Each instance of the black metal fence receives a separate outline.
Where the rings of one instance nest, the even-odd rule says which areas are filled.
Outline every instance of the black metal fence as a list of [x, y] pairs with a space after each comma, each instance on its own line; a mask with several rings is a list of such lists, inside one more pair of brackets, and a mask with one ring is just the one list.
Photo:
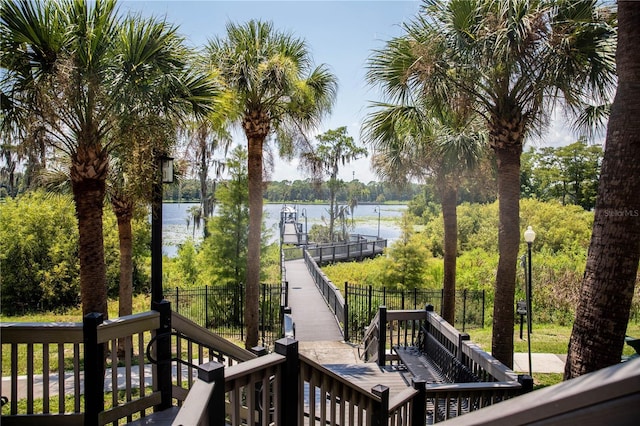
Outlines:
[[[362, 340], [366, 327], [368, 327], [380, 306], [385, 306], [390, 310], [399, 310], [422, 309], [428, 304], [433, 305], [436, 312], [442, 313], [443, 290], [435, 290], [416, 289], [403, 291], [399, 290], [395, 291], [384, 288], [378, 289], [368, 286], [358, 286], [345, 283], [344, 296], [346, 306], [345, 311], [349, 313], [343, 316], [349, 319], [342, 325], [349, 328], [345, 332], [352, 342]], [[461, 329], [480, 328], [484, 326], [485, 314], [485, 291], [460, 290], [456, 292], [456, 310], [455, 327]]]
[[[171, 306], [174, 311], [188, 318], [197, 324], [210, 330], [228, 339], [233, 339], [243, 341], [245, 337], [244, 311], [245, 307], [245, 286], [241, 285], [212, 286], [184, 289], [177, 288], [164, 290], [164, 298], [171, 302]], [[262, 284], [260, 290], [259, 315], [259, 338], [263, 346], [272, 347], [275, 341], [282, 337], [282, 308], [284, 306], [282, 286], [278, 284]]]

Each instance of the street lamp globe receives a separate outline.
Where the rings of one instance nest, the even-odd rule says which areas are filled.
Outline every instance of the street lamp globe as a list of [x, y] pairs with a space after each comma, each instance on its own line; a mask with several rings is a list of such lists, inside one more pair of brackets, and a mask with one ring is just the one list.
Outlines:
[[537, 234], [533, 231], [532, 226], [528, 226], [526, 231], [524, 233], [524, 238], [527, 243], [530, 244], [534, 242], [536, 235]]

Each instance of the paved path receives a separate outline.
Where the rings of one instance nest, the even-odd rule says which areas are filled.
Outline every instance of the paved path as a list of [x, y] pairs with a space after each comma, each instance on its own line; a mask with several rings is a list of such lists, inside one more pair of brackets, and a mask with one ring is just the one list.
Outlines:
[[301, 342], [322, 341], [343, 341], [343, 335], [335, 317], [328, 307], [323, 297], [308, 271], [303, 259], [289, 261], [285, 262], [287, 280], [289, 284], [289, 305], [292, 310], [292, 316], [295, 322], [296, 332], [296, 339]]

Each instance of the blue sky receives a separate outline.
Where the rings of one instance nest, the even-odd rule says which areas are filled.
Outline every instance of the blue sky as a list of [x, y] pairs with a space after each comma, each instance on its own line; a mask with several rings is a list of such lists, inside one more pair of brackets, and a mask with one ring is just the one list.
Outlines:
[[[358, 141], [361, 123], [366, 115], [370, 101], [381, 100], [375, 90], [367, 86], [365, 80], [365, 63], [372, 50], [383, 46], [385, 41], [401, 33], [400, 24], [411, 19], [418, 11], [420, 2], [416, 0], [359, 1], [355, 0], [313, 1], [220, 1], [216, 0], [194, 1], [136, 1], [124, 0], [119, 3], [122, 12], [139, 12], [145, 16], [153, 15], [162, 17], [179, 26], [179, 32], [187, 38], [189, 44], [194, 47], [204, 46], [208, 40], [217, 36], [224, 37], [226, 22], [244, 22], [250, 19], [259, 19], [272, 21], [277, 29], [290, 32], [307, 41], [316, 64], [326, 63], [338, 78], [339, 86], [337, 99], [332, 114], [312, 136], [342, 126], [347, 126], [349, 135]], [[370, 168], [370, 159], [363, 159], [341, 167], [340, 178], [350, 180], [354, 177], [366, 183], [377, 178]], [[297, 162], [288, 163], [277, 160], [272, 176], [274, 180], [286, 180], [305, 179], [305, 174], [297, 169]], [[567, 134], [562, 125], [555, 125], [544, 138], [554, 146], [574, 142], [576, 138]], [[238, 134], [234, 139], [238, 143], [246, 143], [242, 134]]]

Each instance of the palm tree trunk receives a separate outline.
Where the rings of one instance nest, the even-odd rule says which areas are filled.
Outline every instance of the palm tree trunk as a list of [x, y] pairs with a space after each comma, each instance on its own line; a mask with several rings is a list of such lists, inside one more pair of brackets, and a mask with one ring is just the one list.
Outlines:
[[640, 96], [640, 57], [634, 48], [640, 44], [640, 10], [634, 2], [620, 1], [618, 5], [618, 43], [617, 54], [618, 88], [611, 110], [608, 126], [605, 151], [599, 185], [592, 235], [580, 299], [569, 345], [567, 362], [565, 368], [565, 379], [573, 378], [620, 362], [640, 257], [640, 162]]
[[444, 225], [444, 269], [443, 292], [442, 310], [443, 318], [452, 325], [455, 324], [455, 302], [456, 280], [457, 236], [457, 213], [456, 209], [458, 192], [456, 187], [445, 184], [441, 191], [441, 197]]
[[247, 257], [247, 271], [245, 295], [245, 321], [247, 332], [245, 347], [250, 349], [258, 345], [259, 312], [259, 291], [261, 232], [263, 205], [263, 144], [269, 132], [269, 123], [261, 112], [252, 112], [245, 117], [243, 124], [248, 143], [248, 180], [249, 202], [249, 223]]
[[[113, 209], [117, 219], [118, 226], [119, 246], [120, 262], [118, 312], [120, 318], [132, 314], [133, 269], [132, 249], [133, 241], [131, 221], [133, 216], [133, 207], [131, 203], [114, 195], [111, 198]], [[118, 339], [118, 357], [123, 357], [125, 353], [125, 339]], [[132, 339], [128, 338], [129, 342]]]
[[494, 146], [497, 159], [498, 179], [499, 214], [499, 232], [498, 237], [499, 259], [496, 277], [493, 319], [492, 342], [492, 355], [511, 369], [513, 365], [514, 309], [516, 268], [520, 238], [519, 233], [520, 159], [522, 148], [521, 144], [514, 144]]
[[107, 317], [106, 267], [104, 256], [103, 227], [103, 206], [105, 191], [105, 181], [101, 179], [80, 179], [74, 178], [73, 169], [84, 169], [84, 164], [74, 163], [72, 167], [72, 186], [78, 222], [81, 300], [83, 315], [94, 312], [102, 313]]

